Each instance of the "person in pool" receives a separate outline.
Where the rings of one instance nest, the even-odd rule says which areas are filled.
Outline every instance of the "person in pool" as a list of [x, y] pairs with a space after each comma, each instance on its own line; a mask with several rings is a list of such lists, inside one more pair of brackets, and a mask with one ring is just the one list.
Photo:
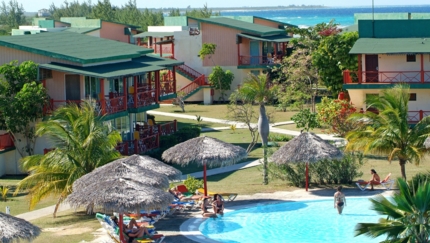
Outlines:
[[334, 195], [334, 208], [337, 208], [339, 214], [342, 214], [343, 209], [346, 205], [346, 199], [344, 193], [342, 193], [342, 186], [340, 186], [337, 188], [337, 192]]
[[215, 194], [214, 197], [214, 199], [212, 203], [214, 213], [218, 214], [223, 215], [224, 207], [224, 202], [222, 200], [220, 195], [219, 194]]
[[216, 213], [212, 213], [207, 210], [211, 205], [209, 202], [209, 198], [208, 197], [204, 197], [201, 203], [202, 216], [205, 217], [212, 217], [216, 216]]

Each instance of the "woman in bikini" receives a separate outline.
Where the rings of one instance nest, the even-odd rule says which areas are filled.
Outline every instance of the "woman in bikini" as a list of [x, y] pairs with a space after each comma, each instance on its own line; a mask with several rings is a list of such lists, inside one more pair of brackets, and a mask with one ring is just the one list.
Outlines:
[[342, 188], [342, 186], [340, 186], [337, 188], [337, 192], [334, 195], [334, 208], [337, 208], [339, 214], [343, 214], [342, 213], [344, 206], [346, 206], [346, 200], [345, 195], [341, 192]]
[[214, 213], [223, 215], [224, 205], [223, 201], [221, 200], [221, 196], [219, 194], [215, 194], [214, 197], [214, 201], [212, 203]]
[[380, 177], [374, 169], [371, 169], [372, 178], [371, 179], [369, 182], [371, 186], [371, 189], [369, 190], [374, 190], [374, 185], [380, 184], [380, 179], [381, 181]]
[[216, 213], [212, 213], [207, 210], [210, 206], [211, 204], [210, 205], [209, 200], [206, 196], [202, 201], [201, 204], [202, 216], [205, 217], [212, 217], [216, 216]]

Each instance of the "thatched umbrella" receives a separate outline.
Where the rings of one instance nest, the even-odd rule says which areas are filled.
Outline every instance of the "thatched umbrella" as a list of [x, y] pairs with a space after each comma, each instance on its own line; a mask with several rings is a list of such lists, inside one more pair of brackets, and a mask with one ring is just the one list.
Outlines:
[[159, 209], [163, 209], [169, 205], [174, 199], [172, 195], [164, 190], [168, 188], [169, 184], [169, 180], [167, 176], [144, 167], [139, 159], [134, 156], [122, 158], [100, 167], [76, 180], [73, 185], [73, 190], [66, 200], [73, 206], [101, 206], [107, 209], [111, 209], [119, 213], [120, 238], [122, 243], [124, 239], [123, 234], [123, 213], [143, 210]]
[[145, 184], [155, 187], [164, 189], [169, 187], [169, 181], [166, 175], [162, 174], [146, 168], [141, 165], [140, 161], [136, 160], [135, 157], [123, 157], [125, 158], [118, 159], [98, 168], [76, 180], [73, 185], [73, 189], [87, 187], [91, 185], [99, 183], [102, 180], [106, 180], [111, 178], [115, 179], [124, 178], [131, 178], [138, 179], [140, 178], [145, 181]]
[[6, 214], [0, 212], [0, 242], [4, 243], [8, 243], [17, 242], [22, 239], [30, 241], [38, 236], [41, 232], [40, 228], [34, 225], [23, 219], [19, 218]]
[[207, 189], [206, 166], [224, 166], [236, 163], [247, 156], [246, 150], [241, 147], [230, 144], [214, 138], [204, 136], [191, 139], [176, 145], [163, 152], [162, 156], [163, 160], [184, 166], [190, 163], [196, 163], [201, 166], [203, 166], [203, 172], [205, 196], [207, 196]]
[[148, 156], [133, 155], [128, 157], [129, 160], [136, 160], [141, 167], [150, 170], [154, 171], [167, 176], [171, 181], [178, 180], [180, 180], [182, 173], [181, 171], [156, 159]]
[[271, 155], [271, 160], [277, 164], [283, 164], [293, 162], [293, 163], [304, 162], [306, 163], [306, 191], [308, 191], [308, 163], [312, 163], [320, 161], [324, 159], [339, 159], [343, 157], [343, 153], [339, 149], [332, 145], [313, 133], [305, 132], [299, 135], [288, 142], [278, 150]]

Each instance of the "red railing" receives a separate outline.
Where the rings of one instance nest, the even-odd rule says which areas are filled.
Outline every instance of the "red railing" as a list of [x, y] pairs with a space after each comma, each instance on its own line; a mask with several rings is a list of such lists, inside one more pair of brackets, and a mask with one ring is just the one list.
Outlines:
[[183, 72], [187, 74], [193, 78], [196, 79], [201, 76], [202, 76], [202, 74], [188, 66], [184, 64], [181, 65], [176, 67], [176, 70], [179, 71]]
[[162, 96], [172, 94], [174, 93], [174, 80], [160, 80], [160, 95]]
[[281, 59], [282, 61], [282, 56], [277, 57], [259, 56], [239, 56], [239, 65], [272, 65], [280, 63]]
[[202, 75], [196, 79], [192, 82], [181, 89], [180, 91], [182, 91], [186, 94], [188, 94], [190, 93], [199, 87], [203, 85], [206, 85], [206, 80], [204, 75]]
[[358, 71], [352, 71], [346, 70], [343, 72], [344, 84], [359, 83], [417, 83], [421, 83], [430, 82], [430, 71], [361, 71], [361, 79]]
[[9, 133], [5, 133], [5, 134], [0, 135], [0, 150], [3, 150], [9, 148], [14, 147], [14, 143]]
[[116, 148], [122, 155], [141, 154], [145, 153], [153, 149], [159, 148], [159, 137], [161, 136], [173, 134], [177, 131], [177, 122], [175, 119], [174, 121], [155, 125], [156, 126], [140, 125], [136, 124], [135, 130], [133, 136], [133, 140], [124, 141], [117, 144]]
[[421, 110], [417, 111], [408, 111], [408, 122], [411, 123], [417, 123], [423, 119], [425, 117], [430, 115], [430, 111], [426, 111]]
[[[170, 43], [167, 45], [162, 45], [161, 48], [161, 53], [164, 54], [173, 54], [171, 45]], [[154, 51], [156, 53], [160, 53], [160, 45], [156, 45], [156, 47]]]
[[52, 114], [52, 112], [62, 106], [69, 104], [74, 103], [79, 105], [82, 101], [83, 100], [58, 100], [50, 99], [48, 105], [44, 106], [43, 111], [44, 115], [48, 114]]
[[125, 96], [120, 96], [116, 97], [107, 99], [104, 100], [105, 104], [105, 114], [112, 114], [127, 110], [127, 105], [126, 101]]
[[136, 108], [141, 107], [148, 106], [152, 105], [156, 103], [156, 90], [154, 89], [150, 90], [149, 90], [137, 93], [137, 102], [134, 107]]

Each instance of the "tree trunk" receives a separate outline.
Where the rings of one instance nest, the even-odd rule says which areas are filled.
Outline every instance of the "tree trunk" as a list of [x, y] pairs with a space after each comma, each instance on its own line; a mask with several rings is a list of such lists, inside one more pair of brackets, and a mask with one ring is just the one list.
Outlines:
[[56, 204], [55, 207], [53, 215], [53, 218], [56, 218], [56, 214], [60, 205], [61, 204], [63, 200], [63, 196], [61, 195]]
[[266, 185], [268, 184], [267, 165], [267, 147], [269, 131], [270, 130], [269, 126], [269, 122], [266, 113], [264, 103], [261, 103], [260, 106], [259, 113], [258, 126], [258, 130], [262, 141], [262, 145], [264, 154], [263, 163], [263, 184]]
[[405, 169], [406, 160], [402, 159], [399, 159], [399, 163], [401, 168], [401, 174], [403, 179], [406, 180], [406, 176]]

